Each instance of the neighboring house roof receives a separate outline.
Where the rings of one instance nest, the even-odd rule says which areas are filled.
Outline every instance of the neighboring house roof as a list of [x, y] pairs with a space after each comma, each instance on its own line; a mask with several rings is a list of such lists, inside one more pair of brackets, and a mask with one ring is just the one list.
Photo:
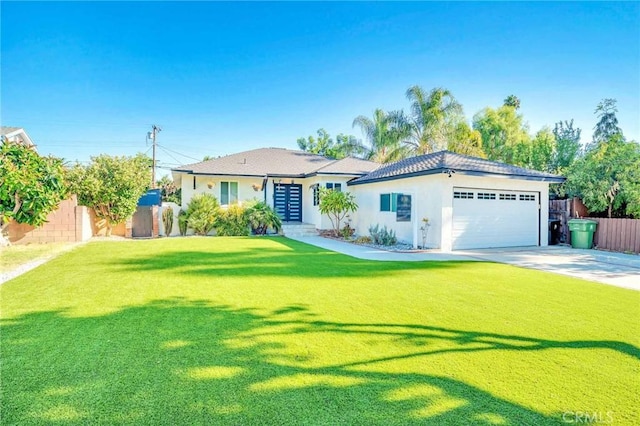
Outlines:
[[459, 154], [447, 151], [441, 151], [435, 153], [404, 159], [397, 162], [385, 165], [366, 175], [349, 182], [349, 185], [354, 185], [407, 178], [417, 176], [444, 173], [458, 173], [476, 175], [494, 175], [527, 180], [536, 180], [554, 182], [562, 182], [566, 179], [559, 176], [502, 163]]
[[9, 141], [20, 143], [28, 147], [35, 147], [35, 145], [24, 129], [19, 127], [0, 126], [0, 136], [3, 142], [5, 139]]
[[182, 166], [171, 170], [175, 172], [185, 172], [191, 174], [218, 175], [247, 176], [269, 176], [304, 177], [316, 174], [342, 174], [358, 176], [363, 175], [379, 166], [378, 164], [359, 159], [347, 158], [340, 160], [334, 160], [318, 155], [302, 151], [289, 150], [281, 148], [262, 148], [229, 155], [201, 162]]

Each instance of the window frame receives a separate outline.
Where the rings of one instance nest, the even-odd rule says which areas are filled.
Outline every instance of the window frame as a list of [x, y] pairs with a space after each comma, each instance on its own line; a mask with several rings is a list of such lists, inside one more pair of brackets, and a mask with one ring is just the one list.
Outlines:
[[[230, 205], [234, 203], [238, 203], [239, 199], [239, 183], [236, 181], [220, 181], [220, 206], [226, 206]], [[223, 189], [226, 184], [227, 189], [225, 194], [227, 199], [225, 204], [223, 194]], [[233, 194], [232, 186], [235, 186], [235, 194]], [[235, 199], [232, 199], [234, 195], [235, 195]]]

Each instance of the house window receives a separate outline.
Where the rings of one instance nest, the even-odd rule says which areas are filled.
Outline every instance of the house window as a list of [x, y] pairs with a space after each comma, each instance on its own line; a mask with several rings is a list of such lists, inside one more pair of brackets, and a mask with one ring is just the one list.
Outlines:
[[[320, 202], [320, 185], [316, 183], [313, 187], [313, 204], [314, 206], [318, 206]], [[338, 192], [341, 192], [342, 187], [342, 183], [326, 183], [325, 185], [326, 189], [330, 190], [334, 190]]]
[[380, 211], [383, 212], [387, 211], [388, 212], [397, 212], [397, 205], [398, 197], [404, 194], [394, 193], [387, 193], [385, 194], [380, 194]]
[[341, 192], [341, 188], [342, 184], [340, 183], [326, 183], [326, 188], [328, 189], [332, 189], [338, 192]]
[[238, 201], [238, 182], [226, 182], [222, 181], [220, 185], [220, 205], [228, 205], [234, 203]]
[[502, 200], [516, 200], [516, 195], [514, 194], [505, 194], [501, 193], [499, 196], [499, 199]]
[[320, 188], [319, 184], [316, 184], [312, 186], [313, 192], [313, 204], [314, 206], [318, 206], [319, 205], [320, 197]]
[[383, 212], [387, 212], [391, 211], [391, 194], [380, 194], [380, 211]]

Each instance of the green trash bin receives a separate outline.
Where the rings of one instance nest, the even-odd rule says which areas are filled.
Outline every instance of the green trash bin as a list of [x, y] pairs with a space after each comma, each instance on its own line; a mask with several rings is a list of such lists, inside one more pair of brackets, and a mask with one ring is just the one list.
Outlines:
[[571, 233], [571, 244], [572, 248], [587, 249], [591, 249], [593, 246], [593, 236], [595, 232], [597, 223], [596, 221], [585, 219], [573, 219], [568, 221], [569, 229]]

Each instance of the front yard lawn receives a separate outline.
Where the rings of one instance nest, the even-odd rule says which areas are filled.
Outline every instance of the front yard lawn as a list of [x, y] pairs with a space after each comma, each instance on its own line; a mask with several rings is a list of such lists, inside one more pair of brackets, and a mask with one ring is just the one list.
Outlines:
[[465, 262], [378, 262], [359, 260], [282, 238], [227, 238], [217, 237], [90, 243], [60, 256], [45, 265], [1, 286], [1, 424], [311, 424], [400, 424], [566, 424], [581, 413], [622, 424], [640, 424], [640, 297], [638, 292], [500, 264]]
[[79, 244], [77, 243], [51, 243], [47, 244], [14, 245], [6, 247], [0, 247], [0, 271], [7, 273], [12, 271], [23, 265], [36, 260], [43, 259], [55, 256]]

